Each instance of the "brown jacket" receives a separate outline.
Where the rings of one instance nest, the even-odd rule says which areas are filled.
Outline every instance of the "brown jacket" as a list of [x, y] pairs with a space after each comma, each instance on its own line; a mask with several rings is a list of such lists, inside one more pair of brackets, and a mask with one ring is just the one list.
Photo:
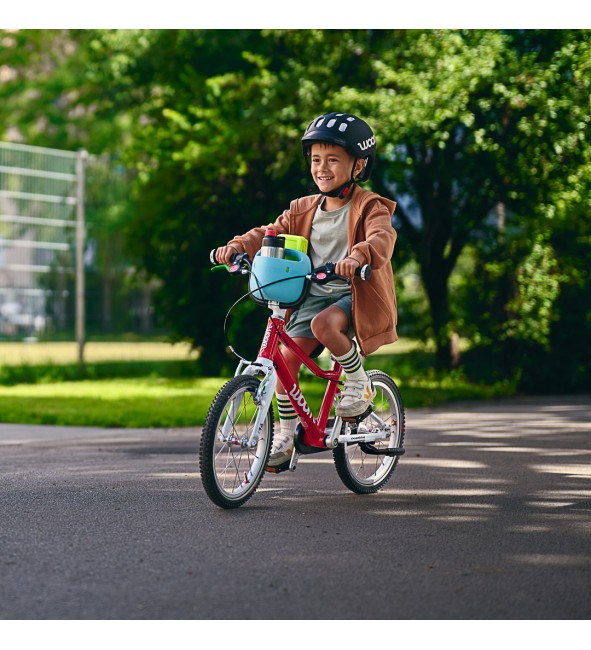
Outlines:
[[[391, 224], [391, 219], [396, 203], [355, 185], [348, 222], [348, 254], [362, 265], [369, 264], [372, 270], [371, 278], [367, 282], [355, 277], [352, 283], [353, 318], [357, 341], [364, 356], [368, 355], [384, 344], [394, 342], [398, 338], [396, 333], [397, 313], [394, 280], [390, 261], [392, 257], [397, 234]], [[313, 217], [323, 195], [318, 194], [293, 200], [289, 208], [273, 224], [253, 229], [241, 236], [237, 236], [227, 244], [245, 251], [252, 259], [260, 248], [266, 228], [272, 228], [280, 234], [293, 234], [310, 238]]]

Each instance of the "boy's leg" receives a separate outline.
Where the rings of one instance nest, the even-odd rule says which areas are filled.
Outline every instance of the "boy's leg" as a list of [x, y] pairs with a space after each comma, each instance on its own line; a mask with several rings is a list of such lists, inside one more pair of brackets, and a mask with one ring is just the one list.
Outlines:
[[[283, 385], [279, 381], [276, 388], [276, 395], [279, 417], [279, 431], [275, 433], [268, 467], [274, 467], [282, 464], [290, 459], [293, 451], [295, 432], [299, 421], [292, 404]], [[283, 353], [292, 376], [297, 377], [301, 364], [299, 358], [288, 350], [284, 348]], [[312, 353], [319, 343], [316, 339], [294, 337], [294, 341], [308, 354]]]
[[342, 391], [341, 398], [335, 409], [336, 415], [342, 417], [354, 417], [363, 414], [376, 396], [376, 392], [368, 376], [363, 367], [361, 357], [354, 342], [351, 342], [351, 348], [349, 352], [339, 357], [335, 355], [335, 359], [339, 362], [345, 371], [346, 381]]
[[363, 367], [362, 359], [358, 352], [355, 344], [348, 335], [350, 315], [337, 305], [332, 305], [318, 314], [312, 322], [312, 331], [319, 341], [328, 348], [345, 371], [346, 380], [341, 399], [335, 410], [336, 415], [343, 417], [353, 417], [363, 414], [377, 393]]

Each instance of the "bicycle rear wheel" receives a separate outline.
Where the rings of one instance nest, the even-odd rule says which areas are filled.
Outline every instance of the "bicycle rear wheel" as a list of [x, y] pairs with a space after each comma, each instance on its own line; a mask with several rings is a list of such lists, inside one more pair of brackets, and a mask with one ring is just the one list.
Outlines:
[[209, 410], [203, 429], [200, 450], [200, 465], [201, 479], [206, 493], [215, 504], [223, 508], [237, 508], [246, 502], [256, 491], [264, 474], [271, 448], [273, 433], [273, 411], [270, 407], [257, 433], [253, 429], [260, 410], [254, 399], [261, 381], [253, 376], [244, 375], [233, 378], [220, 389]]
[[[358, 494], [376, 493], [390, 479], [398, 463], [398, 456], [372, 453], [366, 453], [358, 443], [344, 443], [338, 445], [333, 452], [335, 467], [340, 478], [347, 488]], [[358, 433], [365, 431], [372, 432], [384, 430], [384, 438], [373, 443], [371, 447], [373, 452], [395, 448], [402, 448], [405, 430], [405, 415], [401, 395], [394, 381], [385, 373], [371, 369], [368, 374], [376, 390], [376, 397], [373, 402], [374, 410], [366, 419], [358, 424]]]

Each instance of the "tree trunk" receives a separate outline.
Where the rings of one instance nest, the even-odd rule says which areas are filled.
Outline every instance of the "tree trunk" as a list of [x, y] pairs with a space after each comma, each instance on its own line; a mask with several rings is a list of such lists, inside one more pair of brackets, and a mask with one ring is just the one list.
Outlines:
[[449, 326], [450, 322], [450, 317], [448, 283], [448, 276], [444, 270], [435, 265], [438, 268], [434, 268], [432, 259], [430, 272], [422, 268], [423, 281], [428, 298], [436, 350], [436, 360], [438, 368], [451, 368], [452, 362], [451, 335]]
[[105, 269], [102, 280], [102, 285], [103, 289], [102, 294], [102, 326], [104, 332], [109, 333], [112, 331], [112, 280], [110, 276], [110, 269]]

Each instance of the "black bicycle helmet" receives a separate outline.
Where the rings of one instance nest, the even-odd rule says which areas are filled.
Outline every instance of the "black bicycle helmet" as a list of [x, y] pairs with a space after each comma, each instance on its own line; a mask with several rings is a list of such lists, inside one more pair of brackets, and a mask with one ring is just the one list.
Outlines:
[[366, 159], [366, 165], [356, 180], [352, 176], [350, 181], [337, 191], [329, 193], [338, 197], [346, 187], [345, 196], [355, 180], [365, 182], [369, 179], [375, 162], [376, 154], [376, 142], [374, 134], [371, 128], [365, 121], [351, 114], [333, 112], [316, 117], [307, 128], [302, 139], [302, 148], [304, 156], [308, 157], [312, 143], [328, 143], [342, 146], [355, 158], [355, 162], [359, 159]]

